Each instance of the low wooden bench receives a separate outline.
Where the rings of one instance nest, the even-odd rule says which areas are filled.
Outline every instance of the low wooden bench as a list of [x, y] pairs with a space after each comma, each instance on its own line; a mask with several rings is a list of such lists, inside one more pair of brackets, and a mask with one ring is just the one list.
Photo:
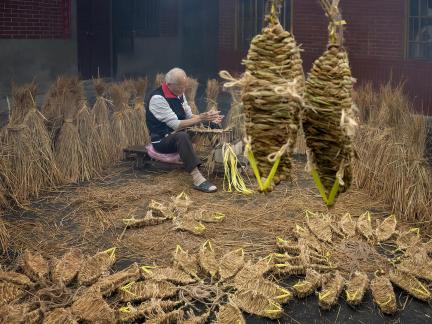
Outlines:
[[135, 160], [134, 167], [137, 169], [142, 169], [146, 168], [150, 169], [152, 168], [169, 171], [172, 170], [184, 168], [182, 164], [168, 163], [153, 159], [148, 155], [147, 149], [145, 145], [134, 145], [123, 149], [123, 154], [124, 160]]

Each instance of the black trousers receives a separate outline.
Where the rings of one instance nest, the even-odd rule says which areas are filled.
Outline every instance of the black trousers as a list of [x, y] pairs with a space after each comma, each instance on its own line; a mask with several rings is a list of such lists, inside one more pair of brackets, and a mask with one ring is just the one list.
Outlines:
[[181, 131], [170, 135], [164, 138], [158, 143], [154, 143], [153, 146], [155, 149], [157, 151], [164, 154], [175, 153], [179, 153], [180, 157], [184, 164], [186, 171], [190, 173], [190, 172], [201, 164], [201, 162], [196, 153], [193, 147], [190, 135], [183, 131]]

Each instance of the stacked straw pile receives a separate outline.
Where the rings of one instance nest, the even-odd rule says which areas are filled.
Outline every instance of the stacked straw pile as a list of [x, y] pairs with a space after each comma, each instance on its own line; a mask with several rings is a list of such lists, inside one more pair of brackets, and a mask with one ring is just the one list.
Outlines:
[[137, 96], [135, 102], [134, 109], [137, 121], [137, 137], [136, 142], [141, 145], [145, 145], [150, 143], [150, 138], [147, 127], [146, 122], [146, 117], [144, 108], [144, 101], [148, 86], [148, 78], [138, 78], [134, 83]]
[[104, 154], [103, 165], [105, 167], [109, 166], [115, 161], [114, 154], [114, 148], [112, 142], [111, 132], [111, 128], [109, 116], [109, 110], [106, 97], [108, 89], [108, 85], [101, 79], [94, 79], [93, 82], [96, 93], [96, 101], [93, 107], [92, 112], [93, 119], [95, 127], [100, 139], [101, 150]]
[[207, 82], [206, 95], [207, 111], [213, 111], [217, 110], [217, 100], [219, 93], [220, 86], [219, 82], [215, 79], [209, 79]]
[[[268, 24], [261, 33], [253, 38], [247, 57], [243, 62], [246, 67], [245, 77], [239, 82], [243, 87], [242, 98], [246, 121], [246, 132], [252, 147], [261, 176], [267, 177], [275, 161], [270, 156], [278, 153], [282, 154], [278, 172], [274, 178], [275, 184], [290, 177], [291, 165], [291, 157], [295, 143], [299, 126], [299, 113], [304, 84], [304, 77], [299, 47], [296, 43], [292, 34], [284, 30], [277, 17], [276, 2], [271, 0], [272, 8], [271, 14], [266, 17]], [[221, 72], [221, 77], [229, 79], [225, 72]], [[231, 84], [226, 84], [225, 87], [235, 85], [236, 81]]]
[[36, 90], [35, 85], [26, 85], [21, 87], [14, 86], [10, 111], [9, 122], [3, 134], [3, 146], [4, 152], [2, 152], [4, 166], [3, 175], [6, 186], [10, 191], [8, 195], [18, 203], [26, 202], [33, 196], [37, 196], [42, 189], [53, 186], [58, 182], [60, 177], [55, 164], [51, 145], [48, 133], [43, 122], [43, 118], [36, 109], [36, 105], [33, 98]]
[[88, 159], [86, 149], [82, 143], [78, 129], [74, 122], [74, 120], [81, 105], [85, 104], [81, 95], [82, 91], [82, 85], [78, 82], [74, 82], [60, 94], [59, 102], [62, 108], [61, 112], [63, 117], [63, 124], [57, 137], [55, 143], [55, 156], [57, 164], [65, 181], [74, 183], [80, 181], [85, 181], [90, 179], [92, 175], [91, 167]]
[[315, 169], [319, 176], [328, 196], [336, 180], [340, 182], [339, 192], [344, 192], [350, 187], [352, 180], [351, 160], [353, 156], [353, 152], [351, 143], [354, 131], [352, 91], [354, 81], [351, 75], [347, 53], [343, 46], [342, 19], [338, 7], [339, 0], [321, 0], [321, 4], [330, 22], [330, 38], [328, 48], [321, 57], [315, 61], [306, 83], [305, 100], [306, 108], [304, 112], [303, 126], [308, 152], [308, 168], [311, 170]]
[[111, 96], [113, 103], [113, 109], [114, 111], [111, 120], [111, 125], [113, 144], [115, 151], [114, 155], [116, 160], [120, 160], [123, 155], [123, 150], [130, 145], [131, 141], [131, 129], [129, 116], [131, 115], [128, 112], [130, 109], [128, 101], [130, 97], [130, 92], [127, 91], [127, 83], [121, 84], [113, 84], [110, 90]]

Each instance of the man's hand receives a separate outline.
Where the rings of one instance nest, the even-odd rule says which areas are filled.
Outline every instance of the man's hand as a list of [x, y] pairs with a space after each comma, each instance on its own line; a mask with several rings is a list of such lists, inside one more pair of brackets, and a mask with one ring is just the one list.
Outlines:
[[222, 121], [223, 117], [224, 116], [220, 115], [220, 111], [208, 111], [210, 112], [206, 112], [199, 114], [200, 120], [203, 122], [212, 122], [219, 123]]

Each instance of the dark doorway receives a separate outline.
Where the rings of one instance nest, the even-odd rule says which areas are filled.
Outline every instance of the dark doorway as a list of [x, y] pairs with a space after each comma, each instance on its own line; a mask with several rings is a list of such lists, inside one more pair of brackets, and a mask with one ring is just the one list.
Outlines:
[[88, 79], [99, 76], [104, 77], [112, 77], [112, 7], [111, 0], [77, 0], [77, 9], [78, 49], [78, 67], [81, 78]]
[[219, 15], [219, 1], [188, 0], [182, 2], [183, 46], [183, 65], [190, 75], [205, 79], [216, 76], [218, 67], [218, 47]]

